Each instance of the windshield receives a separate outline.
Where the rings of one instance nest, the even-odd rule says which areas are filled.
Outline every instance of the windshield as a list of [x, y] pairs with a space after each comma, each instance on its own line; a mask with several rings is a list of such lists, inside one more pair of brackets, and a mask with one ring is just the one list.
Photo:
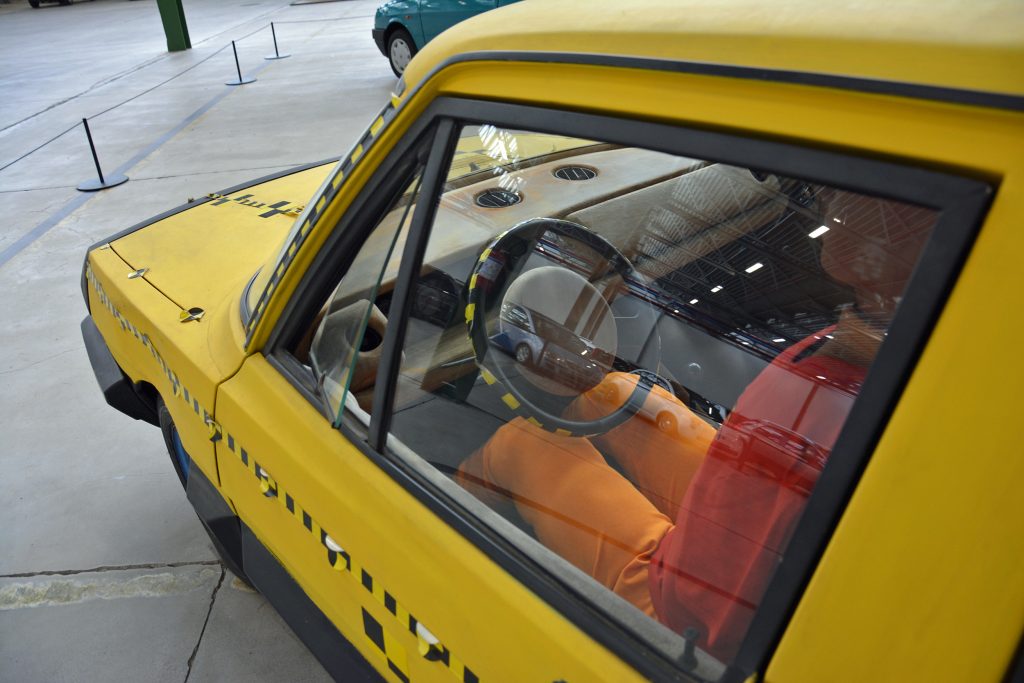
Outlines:
[[449, 182], [479, 174], [504, 175], [514, 170], [550, 160], [557, 155], [597, 144], [593, 141], [565, 136], [536, 133], [526, 136], [512, 136], [505, 130], [489, 125], [463, 127], [457, 144], [447, 178]]

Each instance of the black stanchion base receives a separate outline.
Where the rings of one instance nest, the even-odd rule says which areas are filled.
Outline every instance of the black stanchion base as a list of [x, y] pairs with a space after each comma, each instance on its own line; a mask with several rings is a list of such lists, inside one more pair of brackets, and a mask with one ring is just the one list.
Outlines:
[[283, 59], [287, 58], [291, 56], [290, 54], [281, 54], [279, 55], [269, 55], [264, 58], [266, 60], [272, 60]]
[[249, 77], [238, 81], [227, 82], [226, 85], [232, 86], [236, 86], [251, 83], [256, 81], [257, 79], [253, 77]]
[[85, 192], [91, 192], [106, 189], [120, 185], [128, 181], [128, 177], [124, 175], [105, 176], [105, 183], [98, 178], [84, 181], [77, 186], [77, 190]]

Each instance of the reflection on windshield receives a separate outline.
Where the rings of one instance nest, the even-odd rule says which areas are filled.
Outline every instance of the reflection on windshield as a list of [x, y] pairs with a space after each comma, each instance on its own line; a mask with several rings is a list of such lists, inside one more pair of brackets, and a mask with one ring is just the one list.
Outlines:
[[473, 174], [488, 173], [497, 178], [499, 186], [507, 190], [518, 190], [523, 182], [512, 173], [528, 163], [537, 161], [547, 156], [598, 144], [591, 141], [566, 136], [537, 134], [526, 137], [512, 135], [509, 131], [490, 125], [464, 128], [456, 146], [453, 160], [446, 180], [453, 181]]

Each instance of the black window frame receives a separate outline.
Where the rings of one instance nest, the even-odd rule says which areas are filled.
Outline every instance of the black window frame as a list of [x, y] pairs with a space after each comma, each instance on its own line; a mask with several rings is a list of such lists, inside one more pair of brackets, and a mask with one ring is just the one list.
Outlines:
[[[389, 318], [402, 324], [387, 326], [367, 438], [342, 423], [342, 434], [432, 511], [582, 630], [646, 676], [658, 680], [692, 680], [672, 656], [637, 635], [637, 624], [602, 605], [586, 582], [551, 573], [537, 557], [507, 539], [437, 485], [437, 481], [385, 448], [411, 299], [459, 127], [482, 123], [534, 132], [576, 136], [762, 170], [855, 192], [921, 205], [941, 212], [907, 286], [902, 304], [889, 329], [888, 338], [873, 363], [822, 474], [807, 503], [787, 550], [761, 601], [736, 659], [728, 665], [723, 681], [741, 681], [766, 666], [882, 434], [953, 287], [996, 189], [990, 180], [917, 167], [912, 159], [880, 160], [863, 148], [839, 151], [737, 133], [536, 106], [451, 97], [433, 100], [392, 152], [383, 166], [401, 154], [402, 143], [432, 129], [435, 133], [393, 295]], [[332, 235], [311, 266], [269, 339], [270, 356], [279, 358], [282, 342], [293, 337], [314, 305], [323, 304], [312, 293], [330, 288], [315, 276], [331, 252], [337, 259], [339, 239]], [[380, 180], [380, 167], [349, 210], [351, 215]], [[348, 213], [335, 232], [343, 232], [350, 223]], [[362, 230], [361, 240], [376, 222]], [[318, 402], [307, 390], [306, 399]]]

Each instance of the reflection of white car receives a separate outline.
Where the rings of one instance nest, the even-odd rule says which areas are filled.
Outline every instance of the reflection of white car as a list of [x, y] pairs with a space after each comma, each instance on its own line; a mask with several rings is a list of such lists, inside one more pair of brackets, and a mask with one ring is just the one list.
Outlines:
[[516, 361], [542, 371], [549, 376], [556, 376], [565, 385], [585, 390], [598, 384], [611, 367], [612, 358], [589, 340], [574, 334], [563, 325], [559, 324], [535, 310], [515, 304], [503, 303], [499, 317], [498, 332], [490, 338], [492, 344], [514, 357]]
[[541, 356], [544, 346], [544, 341], [536, 334], [531, 315], [528, 310], [520, 306], [503, 303], [499, 319], [498, 332], [490, 339], [495, 346], [514, 356], [518, 363], [532, 364]]

